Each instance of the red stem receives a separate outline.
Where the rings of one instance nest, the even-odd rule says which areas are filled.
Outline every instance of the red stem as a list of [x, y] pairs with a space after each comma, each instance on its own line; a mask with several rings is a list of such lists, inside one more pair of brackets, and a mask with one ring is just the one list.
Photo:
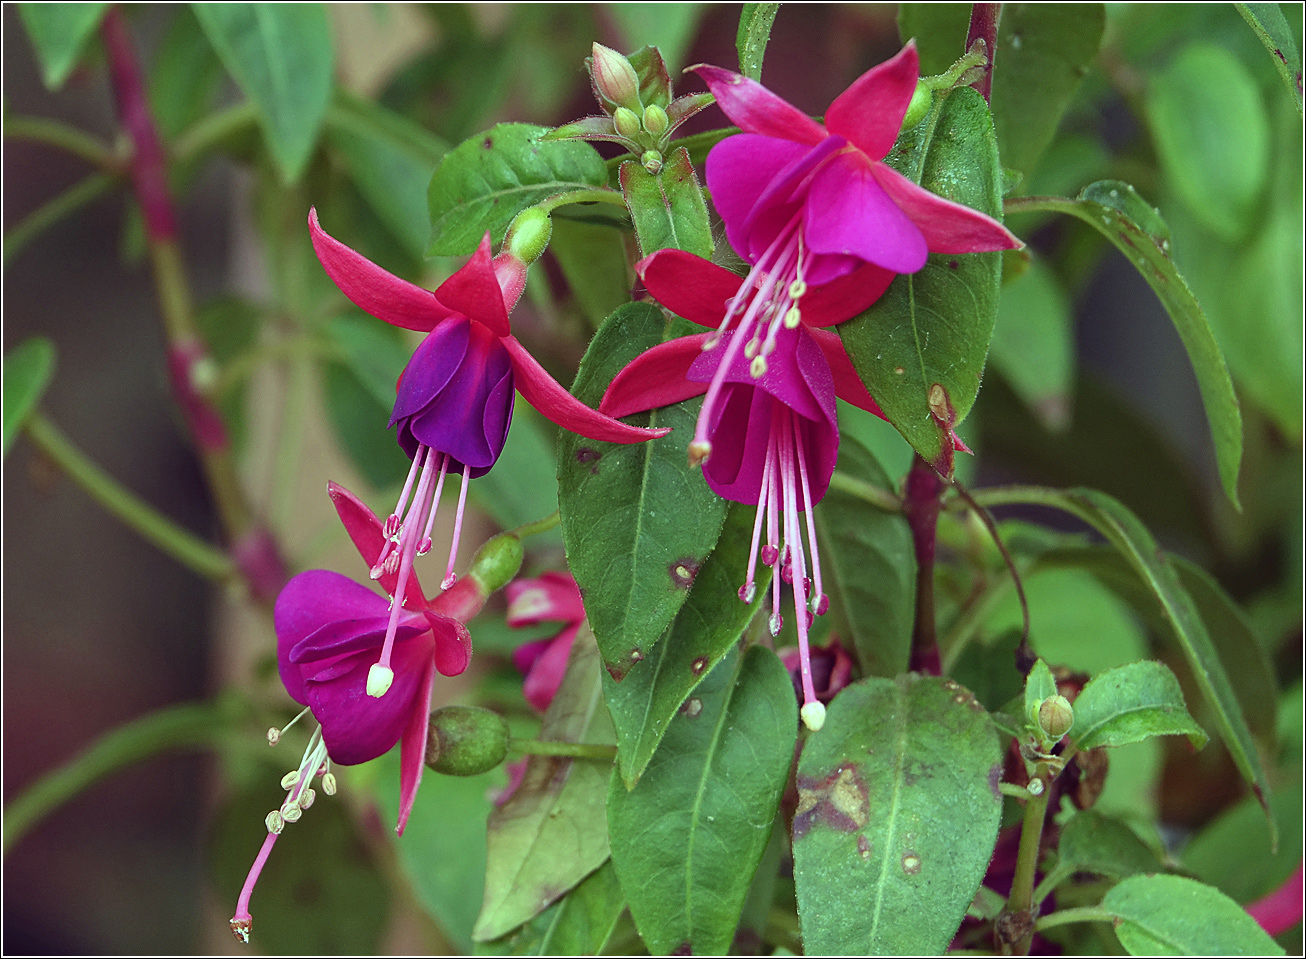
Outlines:
[[993, 66], [996, 54], [998, 29], [1002, 3], [973, 3], [972, 12], [965, 49], [969, 50], [974, 42], [980, 39], [984, 40], [986, 48], [986, 61], [983, 74], [972, 86], [982, 95], [987, 103], [990, 98]]

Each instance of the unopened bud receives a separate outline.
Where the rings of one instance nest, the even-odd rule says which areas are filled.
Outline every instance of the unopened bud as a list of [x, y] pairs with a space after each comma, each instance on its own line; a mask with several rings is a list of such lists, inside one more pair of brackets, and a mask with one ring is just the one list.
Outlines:
[[466, 706], [445, 706], [431, 714], [425, 762], [435, 771], [450, 775], [468, 776], [483, 773], [500, 765], [507, 754], [509, 731], [506, 721], [498, 714], [488, 709]]
[[653, 150], [648, 150], [642, 154], [640, 161], [645, 170], [651, 175], [657, 175], [661, 172], [663, 165], [663, 158], [660, 152]]
[[596, 93], [613, 104], [633, 111], [640, 109], [639, 86], [639, 77], [628, 59], [613, 49], [594, 42], [592, 49], [591, 73]]
[[922, 119], [931, 107], [933, 100], [933, 94], [931, 89], [923, 83], [918, 82], [903, 119], [901, 129], [907, 129], [915, 125]]
[[1073, 709], [1070, 702], [1064, 697], [1059, 695], [1054, 695], [1044, 700], [1040, 705], [1038, 711], [1038, 720], [1039, 726], [1048, 737], [1055, 741], [1059, 740], [1072, 728], [1074, 720]]
[[628, 140], [632, 140], [641, 133], [641, 127], [639, 117], [635, 112], [625, 107], [618, 107], [613, 114], [614, 125], [617, 133]]
[[475, 578], [487, 593], [494, 592], [506, 586], [519, 572], [524, 558], [524, 548], [519, 538], [511, 533], [501, 533], [486, 541], [475, 555], [468, 575]]
[[511, 224], [505, 236], [503, 248], [508, 250], [513, 258], [524, 264], [533, 263], [545, 250], [551, 237], [551, 219], [545, 212], [536, 207], [529, 207], [518, 214]]
[[800, 711], [800, 716], [805, 726], [813, 732], [819, 731], [822, 727], [825, 720], [826, 710], [824, 705], [818, 701], [813, 701], [805, 704]]
[[645, 108], [643, 116], [643, 125], [645, 130], [654, 137], [660, 137], [669, 128], [669, 119], [664, 109], [656, 104], [652, 104]]

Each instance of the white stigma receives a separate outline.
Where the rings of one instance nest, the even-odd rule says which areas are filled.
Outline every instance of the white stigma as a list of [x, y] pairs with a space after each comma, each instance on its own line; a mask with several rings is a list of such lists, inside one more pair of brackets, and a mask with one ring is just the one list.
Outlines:
[[821, 729], [825, 720], [826, 710], [823, 704], [818, 701], [813, 701], [805, 704], [800, 711], [801, 720], [809, 730], [815, 732]]
[[394, 674], [392, 669], [378, 662], [373, 664], [370, 668], [366, 684], [367, 695], [374, 698], [381, 698], [390, 688], [394, 679]]

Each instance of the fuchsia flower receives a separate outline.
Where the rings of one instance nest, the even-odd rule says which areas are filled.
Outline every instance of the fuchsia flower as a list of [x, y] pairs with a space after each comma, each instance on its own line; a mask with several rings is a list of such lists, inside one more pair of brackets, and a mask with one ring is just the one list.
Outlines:
[[1294, 872], [1280, 887], [1253, 903], [1246, 906], [1246, 910], [1270, 936], [1277, 936], [1303, 921], [1303, 865], [1300, 863]]
[[[313, 776], [322, 775], [324, 792], [335, 793], [334, 778], [329, 772], [330, 764], [352, 765], [373, 760], [400, 743], [401, 803], [395, 832], [403, 834], [425, 766], [431, 696], [436, 672], [450, 676], [460, 674], [470, 662], [471, 640], [464, 623], [480, 610], [486, 597], [474, 578], [465, 579], [429, 603], [411, 572], [405, 591], [406, 603], [393, 630], [393, 663], [397, 668], [390, 694], [379, 699], [367, 695], [368, 674], [390, 630], [392, 601], [331, 570], [309, 570], [294, 577], [280, 593], [274, 611], [280, 675], [287, 692], [319, 721], [298, 768], [281, 781], [288, 790], [286, 802], [267, 817], [268, 835], [248, 875], [230, 925], [238, 937], [247, 942], [251, 925], [249, 903], [256, 881], [284, 824], [296, 821], [314, 800]], [[381, 521], [349, 491], [333, 483], [328, 488], [344, 526], [365, 561], [372, 566], [389, 541]], [[378, 580], [391, 597], [399, 587], [397, 573], [383, 570]], [[271, 730], [268, 739], [274, 744], [284, 730]]]
[[[810, 659], [813, 684], [817, 698], [823, 704], [828, 705], [839, 692], [851, 682], [853, 661], [848, 651], [844, 649], [838, 637], [834, 635], [826, 646], [812, 649]], [[783, 664], [790, 674], [798, 696], [803, 697], [801, 669], [801, 658], [799, 650], [792, 648], [777, 651]]]
[[514, 664], [524, 675], [523, 693], [531, 706], [541, 713], [546, 711], [561, 684], [572, 646], [586, 615], [579, 589], [570, 573], [549, 571], [536, 578], [515, 580], [506, 587], [508, 601], [507, 622], [511, 628], [524, 628], [548, 621], [557, 621], [566, 624], [564, 629], [554, 637], [525, 643], [516, 649], [512, 657]]
[[515, 391], [558, 425], [592, 439], [623, 443], [640, 442], [666, 433], [624, 425], [580, 403], [548, 374], [511, 334], [508, 315], [524, 288], [528, 264], [507, 244], [498, 257], [491, 258], [488, 231], [472, 258], [433, 293], [391, 275], [321, 230], [314, 209], [309, 216], [310, 234], [320, 262], [337, 286], [360, 308], [393, 325], [428, 333], [400, 377], [390, 425], [398, 427], [398, 441], [413, 462], [397, 506], [383, 527], [386, 540], [372, 567], [372, 578], [397, 574], [399, 583], [384, 640], [367, 685], [368, 696], [384, 696], [395, 676], [392, 659], [414, 557], [431, 549], [430, 535], [445, 477], [451, 469], [463, 476], [443, 589], [451, 586], [468, 481], [489, 471], [501, 453], [511, 419]]

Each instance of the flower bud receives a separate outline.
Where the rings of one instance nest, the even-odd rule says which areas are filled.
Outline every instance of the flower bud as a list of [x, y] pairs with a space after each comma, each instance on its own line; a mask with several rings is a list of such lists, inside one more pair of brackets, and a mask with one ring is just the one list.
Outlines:
[[443, 774], [465, 776], [477, 775], [497, 767], [506, 756], [509, 738], [509, 731], [506, 721], [495, 712], [480, 707], [460, 706], [446, 706], [435, 711], [431, 716], [425, 760], [428, 767]]
[[474, 557], [469, 576], [474, 577], [487, 592], [493, 592], [503, 588], [514, 578], [520, 569], [524, 556], [524, 549], [519, 538], [511, 533], [502, 533], [486, 541]]
[[643, 125], [645, 130], [654, 137], [661, 137], [667, 130], [670, 124], [669, 119], [664, 109], [655, 103], [645, 108], [643, 115]]
[[656, 175], [661, 172], [663, 164], [663, 159], [661, 153], [655, 150], [648, 150], [642, 154], [640, 161], [646, 171], [652, 175]]
[[592, 47], [591, 75], [596, 93], [613, 104], [631, 110], [638, 110], [641, 105], [639, 95], [639, 77], [628, 59], [616, 51], [595, 42]]
[[1038, 711], [1038, 721], [1040, 729], [1053, 741], [1058, 741], [1072, 728], [1074, 719], [1073, 709], [1069, 701], [1064, 696], [1054, 695], [1044, 700], [1040, 705]]
[[503, 248], [509, 251], [510, 255], [520, 263], [531, 264], [541, 256], [551, 239], [551, 219], [545, 212], [536, 207], [529, 207], [518, 214], [509, 227], [504, 240]]
[[633, 111], [625, 107], [619, 107], [613, 114], [614, 125], [617, 133], [628, 140], [632, 140], [641, 134], [640, 117]]
[[922, 120], [932, 105], [933, 99], [933, 91], [922, 82], [918, 82], [903, 119], [902, 129], [908, 129]]

